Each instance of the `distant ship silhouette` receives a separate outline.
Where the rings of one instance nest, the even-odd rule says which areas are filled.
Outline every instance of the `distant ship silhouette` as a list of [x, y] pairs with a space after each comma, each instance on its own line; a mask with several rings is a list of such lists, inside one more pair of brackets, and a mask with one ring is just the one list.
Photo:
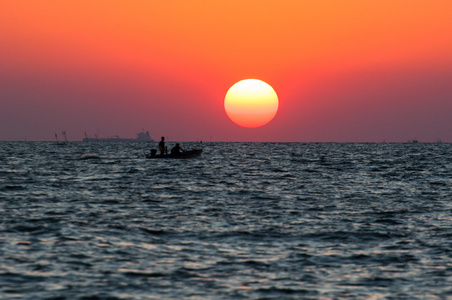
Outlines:
[[137, 138], [133, 139], [134, 138], [120, 138], [118, 135], [106, 138], [99, 138], [96, 133], [95, 137], [96, 136], [95, 138], [91, 138], [87, 136], [86, 131], [85, 134], [85, 138], [83, 138], [83, 142], [151, 142], [155, 141], [150, 137], [149, 131], [145, 131], [147, 132], [141, 132], [137, 133]]

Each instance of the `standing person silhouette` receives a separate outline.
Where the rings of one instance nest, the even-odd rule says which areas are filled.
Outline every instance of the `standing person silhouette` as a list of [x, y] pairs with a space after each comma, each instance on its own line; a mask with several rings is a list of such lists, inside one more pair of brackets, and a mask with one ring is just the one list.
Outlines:
[[161, 137], [161, 141], [159, 143], [158, 147], [160, 151], [160, 154], [163, 155], [164, 155], [165, 151], [165, 141], [164, 143], [165, 138], [163, 137]]

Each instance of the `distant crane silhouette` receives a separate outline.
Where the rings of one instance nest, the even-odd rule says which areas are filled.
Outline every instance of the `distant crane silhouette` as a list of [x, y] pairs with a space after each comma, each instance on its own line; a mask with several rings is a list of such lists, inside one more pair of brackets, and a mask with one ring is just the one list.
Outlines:
[[63, 131], [62, 134], [64, 137], [66, 143], [67, 141], [66, 131]]

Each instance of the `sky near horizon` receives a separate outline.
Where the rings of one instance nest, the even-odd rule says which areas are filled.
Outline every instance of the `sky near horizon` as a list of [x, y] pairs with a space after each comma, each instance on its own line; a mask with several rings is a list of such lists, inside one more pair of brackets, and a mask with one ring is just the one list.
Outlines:
[[[373, 1], [269, 1], [263, 0], [191, 1], [94, 1], [0, 0], [0, 140], [55, 140], [54, 134], [66, 131], [69, 140], [81, 140], [85, 135], [135, 137], [137, 132], [148, 130], [154, 139], [164, 136], [174, 141], [364, 142], [404, 142], [408, 140], [452, 142], [452, 1], [385, 0]], [[224, 96], [233, 83], [250, 78], [260, 79], [271, 85], [279, 96], [279, 110], [274, 119], [265, 126], [251, 129], [238, 126], [229, 119], [224, 109]]]

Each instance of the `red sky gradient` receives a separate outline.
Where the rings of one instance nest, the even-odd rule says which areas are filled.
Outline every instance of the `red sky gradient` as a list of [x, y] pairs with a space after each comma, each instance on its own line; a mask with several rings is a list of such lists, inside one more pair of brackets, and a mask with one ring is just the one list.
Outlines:
[[[415, 138], [425, 142], [452, 141], [452, 1], [381, 0], [377, 1], [267, 1], [263, 0], [191, 1], [90, 1], [1, 0], [0, 5], [0, 140], [54, 140], [54, 134], [66, 131], [69, 140], [82, 140], [85, 131], [88, 135], [132, 137], [142, 129], [149, 130], [154, 140], [163, 135], [171, 141], [197, 141], [350, 142], [404, 142]], [[274, 120], [262, 127], [254, 129], [242, 128], [230, 121], [224, 110], [224, 95], [235, 82], [248, 78], [261, 79], [273, 86], [279, 97], [279, 111]]]

